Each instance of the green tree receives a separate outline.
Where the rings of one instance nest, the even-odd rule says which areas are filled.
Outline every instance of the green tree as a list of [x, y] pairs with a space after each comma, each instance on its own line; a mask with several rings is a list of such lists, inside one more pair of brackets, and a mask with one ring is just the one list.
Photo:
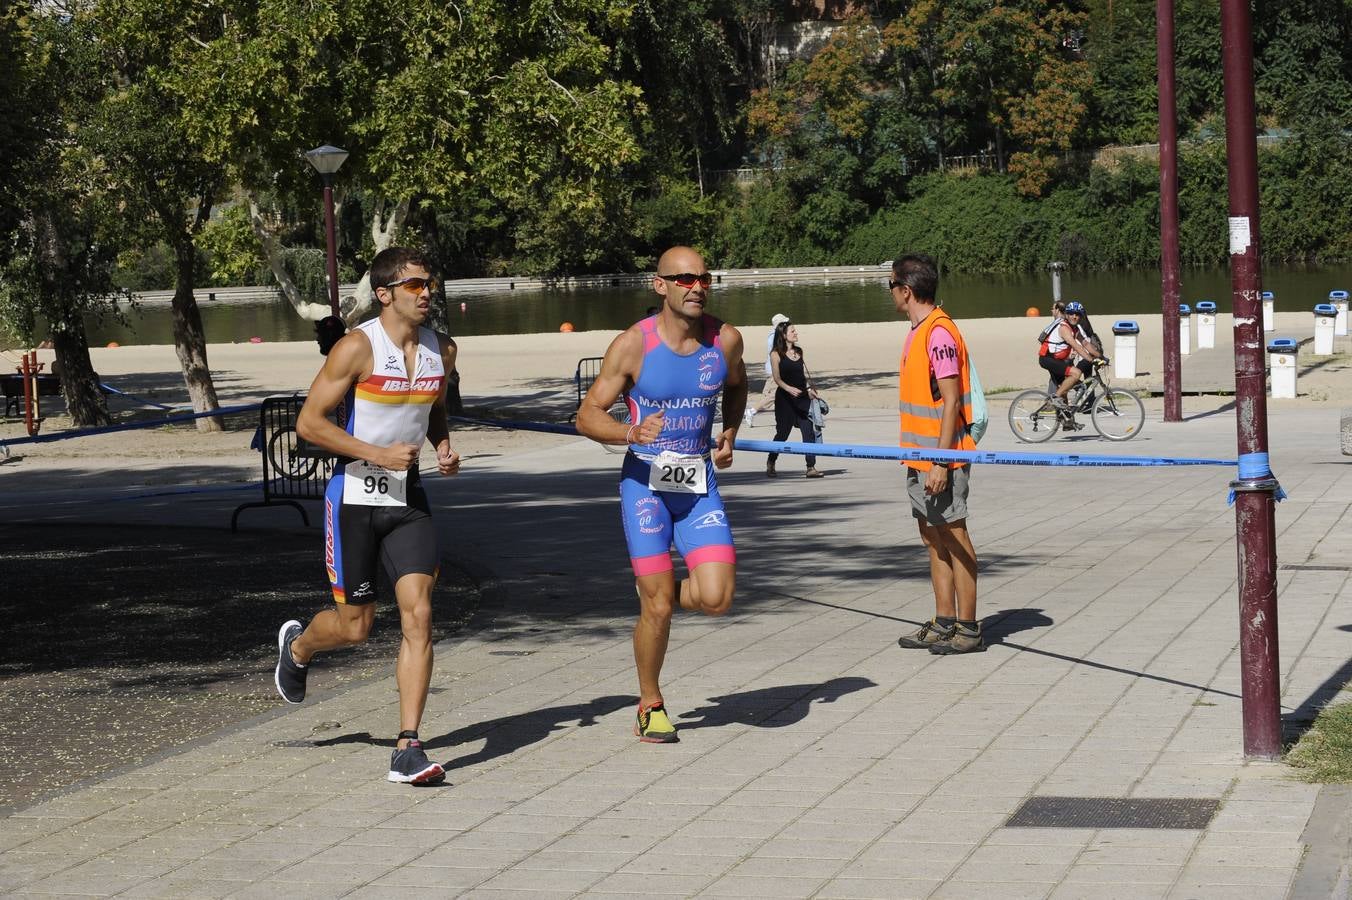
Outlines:
[[78, 23], [25, 3], [11, 5], [0, 17], [0, 61], [7, 73], [4, 112], [18, 139], [6, 151], [0, 184], [0, 323], [32, 347], [39, 341], [39, 328], [44, 326], [53, 341], [64, 398], [74, 424], [84, 426], [106, 424], [110, 419], [92, 367], [83, 317], [107, 311], [120, 216], [105, 168], [76, 138], [99, 90], [89, 77], [95, 58], [91, 39]]
[[[171, 307], [175, 349], [194, 411], [209, 412], [219, 407], [208, 361], [206, 337], [194, 292], [200, 274], [197, 239], [226, 183], [220, 167], [212, 164], [185, 124], [173, 85], [182, 71], [186, 46], [217, 29], [214, 10], [187, 0], [106, 0], [76, 14], [89, 19], [99, 41], [102, 68], [113, 77], [92, 118], [86, 141], [105, 161], [130, 220], [141, 226], [142, 241], [162, 240], [172, 251], [175, 265], [175, 284]], [[203, 417], [197, 420], [198, 431], [221, 430], [219, 418]]]

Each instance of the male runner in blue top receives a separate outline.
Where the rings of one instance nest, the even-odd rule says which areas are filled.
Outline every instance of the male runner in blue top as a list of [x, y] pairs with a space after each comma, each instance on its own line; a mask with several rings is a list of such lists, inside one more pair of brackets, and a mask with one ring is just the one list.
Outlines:
[[[578, 432], [603, 444], [628, 445], [620, 478], [621, 515], [641, 605], [633, 639], [640, 694], [635, 734], [645, 743], [673, 743], [679, 739], [664, 706], [659, 682], [675, 606], [717, 616], [730, 610], [735, 588], [735, 550], [714, 471], [732, 465], [734, 440], [744, 412], [748, 392], [741, 335], [734, 327], [704, 313], [712, 280], [704, 259], [690, 247], [677, 246], [665, 252], [659, 261], [652, 287], [663, 301], [659, 312], [630, 327], [609, 345], [599, 373], [578, 410]], [[607, 410], [627, 390], [631, 425], [616, 422]], [[673, 542], [686, 561], [690, 576], [676, 584], [670, 551]], [[712, 435], [714, 410], [722, 393], [722, 430]]]

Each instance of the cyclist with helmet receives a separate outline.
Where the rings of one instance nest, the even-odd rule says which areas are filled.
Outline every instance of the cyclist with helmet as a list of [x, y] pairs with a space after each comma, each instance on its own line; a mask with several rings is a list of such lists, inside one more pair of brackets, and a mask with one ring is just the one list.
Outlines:
[[1071, 301], [1065, 304], [1063, 313], [1044, 331], [1039, 353], [1039, 365], [1048, 371], [1056, 381], [1057, 386], [1053, 399], [1058, 407], [1065, 407], [1065, 396], [1080, 380], [1088, 375], [1094, 365], [1106, 363], [1106, 359], [1083, 326], [1085, 311], [1083, 304], [1077, 301]]

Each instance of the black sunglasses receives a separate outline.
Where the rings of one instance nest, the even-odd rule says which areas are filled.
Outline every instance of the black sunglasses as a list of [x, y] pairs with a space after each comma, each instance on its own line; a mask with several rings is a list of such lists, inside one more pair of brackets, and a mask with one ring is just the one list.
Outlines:
[[888, 287], [889, 291], [899, 288], [908, 286], [902, 281], [895, 280], [888, 278]]
[[684, 289], [692, 289], [697, 282], [707, 289], [712, 283], [712, 277], [711, 273], [706, 272], [701, 274], [689, 273], [682, 273], [671, 275], [657, 275], [663, 280], [672, 282]]

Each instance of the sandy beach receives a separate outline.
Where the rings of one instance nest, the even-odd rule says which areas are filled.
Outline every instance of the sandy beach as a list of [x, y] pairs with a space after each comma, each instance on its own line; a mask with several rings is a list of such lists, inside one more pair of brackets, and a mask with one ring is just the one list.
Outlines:
[[[458, 339], [462, 397], [469, 415], [566, 424], [576, 405], [574, 373], [580, 358], [602, 356], [615, 332], [588, 332], [469, 336]], [[895, 409], [898, 355], [909, 326], [894, 320], [871, 323], [814, 324], [800, 327], [800, 337], [810, 369], [834, 408]], [[190, 426], [167, 427], [12, 448], [28, 465], [59, 464], [63, 458], [116, 458], [131, 466], [151, 466], [156, 459], [209, 459], [242, 478], [257, 464], [257, 454], [249, 448], [254, 423], [251, 415], [232, 420], [224, 433], [200, 434]], [[314, 342], [209, 345], [208, 355], [221, 405], [252, 404], [268, 396], [306, 391], [321, 361]], [[1047, 320], [1021, 317], [959, 321], [998, 419], [1013, 392], [1045, 384], [1036, 362], [1036, 334]], [[105, 382], [128, 394], [170, 406], [185, 406], [188, 400], [172, 345], [150, 345], [92, 349], [93, 364]], [[1182, 359], [1185, 409], [1215, 408], [1233, 389], [1232, 317], [1221, 314], [1216, 324], [1216, 348], [1196, 349]], [[1269, 401], [1271, 409], [1335, 404], [1349, 393], [1349, 338], [1337, 338], [1334, 357], [1312, 357], [1308, 343], [1301, 347], [1298, 399]], [[569, 438], [512, 430], [457, 426], [453, 442], [464, 457], [544, 446]], [[1161, 316], [1136, 316], [1141, 328], [1136, 379], [1116, 383], [1143, 391], [1158, 390], [1162, 382]], [[747, 346], [746, 360], [753, 393], [761, 389], [767, 323], [739, 323]], [[1308, 340], [1312, 323], [1309, 314], [1278, 313], [1274, 335]], [[110, 401], [119, 418], [161, 418], [167, 413], [122, 396]], [[57, 400], [49, 406], [44, 435], [70, 427]], [[1111, 315], [1098, 314], [1095, 321], [1112, 356]], [[0, 439], [23, 437], [21, 421], [0, 425]], [[1147, 411], [1157, 414], [1163, 402], [1157, 397], [1146, 400]], [[743, 435], [768, 438], [770, 429], [761, 425]], [[52, 351], [40, 351], [40, 360], [50, 364]]]

